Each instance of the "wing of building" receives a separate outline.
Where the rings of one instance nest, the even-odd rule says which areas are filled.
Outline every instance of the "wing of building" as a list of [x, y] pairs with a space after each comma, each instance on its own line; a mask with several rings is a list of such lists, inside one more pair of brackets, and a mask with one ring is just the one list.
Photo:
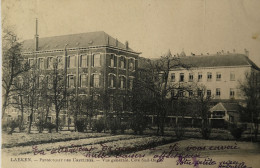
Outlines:
[[234, 99], [237, 100], [243, 100], [243, 96], [240, 91], [239, 87], [239, 83], [244, 81], [246, 73], [256, 72], [260, 71], [259, 67], [249, 59], [247, 55], [241, 54], [226, 54], [224, 55], [198, 56], [193, 56], [181, 57], [180, 60], [181, 63], [187, 65], [190, 69], [179, 68], [173, 69], [170, 74], [170, 82], [184, 84], [195, 83], [198, 85], [205, 86], [207, 90], [207, 94], [215, 99], [224, 100]]
[[[22, 42], [22, 54], [26, 63], [27, 61], [33, 71], [37, 71], [39, 75], [38, 83], [40, 87], [44, 80], [47, 81], [49, 87], [46, 91], [51, 90], [51, 81], [49, 76], [54, 68], [54, 63], [57, 63], [59, 72], [65, 73], [67, 92], [79, 96], [95, 96], [101, 99], [107, 97], [104, 101], [109, 103], [109, 106], [99, 108], [100, 116], [105, 111], [113, 112], [118, 105], [112, 101], [120, 96], [122, 111], [132, 111], [125, 105], [133, 86], [133, 81], [135, 77], [135, 72], [138, 66], [138, 59], [140, 52], [137, 52], [131, 49], [128, 42], [122, 43], [115, 38], [102, 31], [76, 34], [39, 38], [36, 31], [35, 39], [26, 40]], [[62, 122], [68, 123], [68, 109], [64, 108], [60, 116], [62, 118]], [[18, 110], [10, 108], [9, 111], [9, 117], [17, 116]], [[55, 118], [54, 114], [50, 113], [49, 120], [53, 122]], [[33, 121], [37, 120], [38, 115], [37, 112], [34, 116]], [[39, 112], [44, 109], [39, 110]]]

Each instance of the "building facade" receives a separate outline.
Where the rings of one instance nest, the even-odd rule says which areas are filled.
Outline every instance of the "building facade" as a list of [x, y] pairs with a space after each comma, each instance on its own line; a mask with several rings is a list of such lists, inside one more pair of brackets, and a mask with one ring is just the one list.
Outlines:
[[[114, 106], [119, 105], [113, 103], [115, 96], [120, 98], [122, 101], [122, 110], [126, 111], [130, 110], [123, 107], [126, 100], [130, 95], [133, 86], [133, 82], [138, 64], [138, 58], [140, 53], [132, 50], [129, 46], [128, 41], [124, 44], [120, 42], [116, 39], [101, 31], [102, 32], [94, 32], [68, 35], [51, 37], [39, 38], [36, 31], [35, 39], [29, 40], [25, 40], [22, 44], [22, 54], [25, 62], [27, 62], [31, 68], [30, 71], [34, 71], [38, 73], [38, 80], [37, 80], [39, 87], [44, 83], [48, 85], [46, 92], [52, 89], [52, 83], [50, 75], [53, 71], [55, 63], [59, 72], [65, 76], [66, 80], [65, 84], [68, 95], [79, 96], [94, 96], [98, 99], [103, 99], [106, 93], [106, 100], [101, 100], [109, 103], [109, 107], [99, 107], [102, 116], [102, 111], [114, 112]], [[68, 107], [64, 107], [61, 111], [60, 116], [63, 123], [67, 123], [73, 117], [68, 118], [69, 111]], [[20, 110], [9, 108], [9, 117], [14, 118]], [[55, 114], [50, 112], [48, 120], [52, 122], [55, 120]], [[33, 121], [37, 120], [38, 113], [34, 113]], [[25, 114], [25, 120], [29, 120], [29, 116]], [[22, 77], [18, 77], [20, 82], [23, 80]]]
[[[250, 60], [247, 53], [245, 54], [240, 54], [234, 53], [210, 55], [202, 56], [186, 56], [180, 57], [180, 62], [188, 66], [188, 69], [180, 68], [175, 69], [171, 70], [169, 77], [170, 85], [179, 85], [180, 88], [185, 88], [185, 90], [181, 92], [181, 96], [187, 98], [191, 98], [195, 96], [210, 96], [212, 100], [212, 106], [210, 110], [211, 114], [211, 118], [218, 119], [223, 119], [230, 122], [238, 122], [239, 112], [238, 105], [244, 102], [245, 98], [240, 88], [240, 84], [244, 83], [246, 79], [246, 74], [253, 74], [251, 73], [260, 74], [260, 68]], [[180, 94], [178, 90], [172, 94]]]

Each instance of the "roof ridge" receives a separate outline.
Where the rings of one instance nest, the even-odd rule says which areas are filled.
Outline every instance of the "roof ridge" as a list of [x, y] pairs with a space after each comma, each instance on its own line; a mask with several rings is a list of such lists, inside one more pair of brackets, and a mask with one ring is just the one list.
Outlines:
[[[77, 33], [69, 34], [59, 35], [51, 36], [43, 37], [39, 37], [39, 39], [50, 38], [60, 37], [65, 36], [70, 36], [84, 34], [98, 33], [102, 33], [103, 32], [103, 33], [108, 35], [105, 31], [93, 31], [91, 32]], [[30, 39], [25, 39], [24, 41], [30, 40], [34, 40], [34, 38]]]

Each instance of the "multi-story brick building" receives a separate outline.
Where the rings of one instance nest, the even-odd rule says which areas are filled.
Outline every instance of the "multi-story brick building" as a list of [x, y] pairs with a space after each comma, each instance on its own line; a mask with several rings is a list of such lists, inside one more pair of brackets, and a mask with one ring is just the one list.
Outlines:
[[[28, 61], [29, 66], [34, 67], [32, 70], [39, 72], [39, 85], [44, 80], [49, 80], [48, 76], [53, 70], [53, 64], [57, 61], [59, 71], [66, 74], [66, 82], [67, 92], [76, 94], [78, 96], [92, 96], [93, 90], [95, 90], [96, 96], [102, 95], [107, 94], [105, 101], [110, 102], [109, 111], [113, 111], [113, 102], [114, 96], [120, 96], [120, 97], [124, 103], [125, 98], [129, 96], [133, 86], [133, 81], [135, 77], [136, 68], [138, 67], [138, 58], [140, 53], [132, 50], [129, 46], [128, 41], [124, 44], [102, 31], [86, 33], [49, 37], [39, 38], [36, 26], [36, 32], [35, 39], [27, 40], [23, 41], [22, 46], [22, 53], [24, 61]], [[63, 120], [67, 120], [67, 116], [68, 107], [62, 110], [61, 117]], [[53, 121], [55, 115], [50, 113], [49, 119]], [[16, 110], [13, 110], [15, 114], [20, 113]], [[12, 113], [11, 107], [8, 111]], [[35, 115], [34, 120], [38, 117]], [[103, 98], [102, 96], [98, 98]]]

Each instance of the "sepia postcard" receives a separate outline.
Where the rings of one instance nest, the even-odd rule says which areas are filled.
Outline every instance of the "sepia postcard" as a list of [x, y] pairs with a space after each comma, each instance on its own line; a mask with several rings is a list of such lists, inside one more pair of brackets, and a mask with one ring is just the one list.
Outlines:
[[38, 168], [48, 167], [55, 168], [87, 167], [94, 168], [106, 167], [125, 168], [160, 168], [260, 168], [260, 49], [260, 1], [256, 0], [51, 0], [1, 0], [1, 33], [2, 37], [1, 54], [2, 101], [1, 114], [1, 167]]

